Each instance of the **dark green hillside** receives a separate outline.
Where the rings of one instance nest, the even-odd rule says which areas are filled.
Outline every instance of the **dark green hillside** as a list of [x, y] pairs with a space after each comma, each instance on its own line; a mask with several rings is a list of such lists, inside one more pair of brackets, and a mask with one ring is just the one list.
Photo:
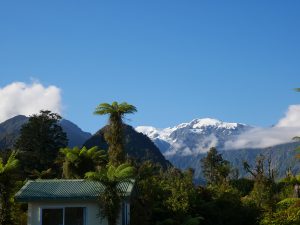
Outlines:
[[[155, 163], [159, 163], [161, 165], [165, 168], [171, 165], [164, 157], [159, 150], [147, 136], [141, 133], [136, 132], [131, 126], [126, 125], [124, 126], [125, 132], [125, 150], [127, 155], [135, 159], [140, 162], [144, 161], [149, 160]], [[88, 148], [95, 146], [99, 146], [101, 150], [102, 149], [107, 150], [108, 146], [104, 138], [104, 134], [108, 127], [106, 126], [101, 129], [83, 144]]]
[[22, 115], [18, 115], [0, 124], [0, 150], [9, 149], [7, 148], [12, 148], [16, 140], [19, 135], [21, 126], [28, 121], [28, 117]]
[[[19, 115], [0, 123], [0, 151], [2, 150], [14, 148], [13, 147], [19, 135], [22, 125], [26, 123], [27, 122], [29, 118], [25, 116], [21, 115]], [[79, 127], [70, 121], [63, 119], [59, 122], [65, 133], [66, 131], [69, 142], [68, 146], [71, 147], [77, 146], [81, 146], [87, 139], [91, 137], [91, 134], [87, 132], [82, 131]]]

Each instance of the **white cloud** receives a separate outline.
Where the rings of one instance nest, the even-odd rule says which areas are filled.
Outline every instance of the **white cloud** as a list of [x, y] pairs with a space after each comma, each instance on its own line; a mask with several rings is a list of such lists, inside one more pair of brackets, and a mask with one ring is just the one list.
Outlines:
[[300, 105], [290, 105], [285, 115], [274, 127], [266, 128], [254, 128], [236, 137], [236, 139], [228, 141], [224, 144], [226, 149], [251, 148], [263, 148], [285, 143], [290, 142], [294, 136], [300, 136]]
[[187, 144], [181, 141], [177, 141], [174, 143], [172, 143], [172, 147], [166, 152], [163, 154], [166, 156], [171, 156], [177, 154], [179, 154], [183, 156], [196, 155], [207, 152], [211, 147], [213, 147], [217, 146], [218, 142], [218, 141], [217, 137], [213, 134], [212, 134], [208, 136], [207, 136], [202, 139], [199, 139], [197, 143], [191, 148], [187, 146]]
[[166, 156], [171, 156], [177, 154], [178, 150], [178, 149], [185, 148], [185, 152], [187, 153], [187, 151], [190, 155], [191, 151], [186, 145], [184, 145], [181, 141], [177, 141], [177, 142], [172, 143], [172, 145], [171, 149], [170, 149], [163, 154]]
[[285, 115], [285, 117], [280, 120], [279, 121], [276, 126], [277, 127], [300, 127], [300, 105], [292, 105], [290, 106], [289, 106], [288, 110]]
[[197, 154], [209, 151], [210, 148], [215, 147], [218, 145], [218, 141], [217, 137], [213, 134], [210, 135], [204, 138], [204, 140], [196, 145], [196, 154]]
[[51, 110], [52, 112], [61, 113], [61, 96], [60, 89], [55, 86], [50, 86], [46, 87], [41, 84], [35, 80], [32, 84], [28, 84], [21, 82], [14, 82], [4, 87], [0, 88], [0, 123], [14, 116], [19, 115], [24, 115], [28, 116], [37, 113], [41, 110]]

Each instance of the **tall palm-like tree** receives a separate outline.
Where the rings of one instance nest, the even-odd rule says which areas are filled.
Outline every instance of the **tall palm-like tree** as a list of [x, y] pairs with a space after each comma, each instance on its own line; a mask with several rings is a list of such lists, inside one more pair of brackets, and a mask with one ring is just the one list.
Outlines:
[[2, 158], [0, 158], [0, 200], [1, 204], [0, 219], [0, 224], [3, 225], [13, 225], [14, 223], [13, 212], [13, 195], [16, 187], [16, 183], [17, 181], [16, 176], [19, 164], [19, 162], [16, 158], [16, 153], [12, 152], [8, 159], [6, 163], [4, 163]]
[[60, 163], [62, 163], [63, 173], [63, 178], [72, 179], [79, 179], [84, 177], [85, 173], [91, 171], [95, 171], [98, 167], [102, 167], [107, 164], [107, 156], [105, 152], [106, 151], [100, 150], [96, 146], [89, 149], [85, 147], [84, 147], [80, 149], [78, 147], [70, 148], [64, 148], [60, 150], [60, 153], [63, 158], [64, 159], [59, 159]]
[[125, 163], [116, 167], [110, 164], [105, 168], [103, 168], [95, 172], [88, 172], [85, 176], [87, 179], [101, 182], [104, 186], [104, 192], [99, 193], [99, 203], [101, 219], [107, 218], [108, 225], [116, 225], [119, 218], [121, 207], [122, 200], [125, 196], [123, 195], [125, 194], [121, 184], [133, 182], [132, 178], [134, 177], [135, 172], [135, 168], [126, 163]]
[[109, 127], [108, 132], [105, 133], [105, 139], [108, 143], [109, 147], [108, 152], [109, 157], [109, 161], [112, 165], [117, 166], [125, 162], [124, 144], [123, 123], [123, 119], [126, 114], [131, 114], [137, 111], [136, 107], [125, 102], [121, 103], [113, 102], [112, 104], [104, 103], [98, 105], [93, 114], [102, 115], [109, 115]]

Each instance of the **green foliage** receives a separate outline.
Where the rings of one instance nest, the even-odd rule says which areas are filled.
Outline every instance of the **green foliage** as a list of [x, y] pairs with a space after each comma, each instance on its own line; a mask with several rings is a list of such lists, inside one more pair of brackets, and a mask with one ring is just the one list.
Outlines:
[[204, 219], [201, 217], [192, 217], [190, 216], [186, 218], [182, 225], [197, 225]]
[[288, 173], [286, 178], [285, 176], [285, 178], [281, 180], [277, 183], [276, 184], [278, 195], [278, 199], [283, 199], [293, 197], [295, 194], [295, 185], [300, 184], [299, 178]]
[[16, 158], [16, 153], [12, 152], [7, 161], [3, 162], [2, 158], [0, 158], [0, 201], [1, 205], [0, 216], [0, 224], [3, 225], [14, 225], [15, 223], [14, 206], [14, 202], [13, 195], [15, 191], [17, 183], [17, 174], [18, 170], [19, 162]]
[[183, 224], [187, 219], [191, 219], [198, 216], [192, 216], [190, 215], [196, 191], [193, 182], [193, 172], [190, 170], [183, 172], [177, 169], [173, 168], [163, 171], [160, 167], [149, 162], [146, 162], [138, 167], [137, 185], [139, 190], [138, 198], [134, 200], [132, 214], [132, 225], [140, 224], [142, 220], [144, 225], [153, 224]]
[[208, 184], [216, 185], [221, 183], [225, 181], [229, 174], [231, 170], [230, 163], [226, 160], [224, 160], [221, 154], [219, 154], [216, 148], [212, 147], [208, 152], [206, 156], [202, 159], [201, 160], [201, 165], [204, 176], [205, 177]]
[[161, 168], [149, 161], [146, 161], [137, 167], [137, 175], [136, 184], [138, 188], [138, 196], [132, 200], [132, 206], [131, 225], [139, 225], [141, 220], [143, 221], [143, 225], [147, 225], [154, 224], [162, 218], [167, 218], [166, 213], [166, 208], [162, 204], [163, 199], [165, 199], [165, 193], [160, 185], [161, 179]]
[[244, 167], [246, 171], [247, 171], [253, 176], [254, 180], [254, 185], [249, 197], [255, 203], [257, 207], [261, 208], [265, 211], [273, 211], [277, 200], [277, 188], [276, 184], [274, 180], [275, 173], [273, 169], [271, 169], [271, 159], [269, 158], [267, 162], [267, 167], [266, 169], [265, 162], [265, 156], [261, 155], [260, 154], [257, 158], [255, 167], [252, 170], [250, 166], [249, 166], [247, 162], [244, 162]]
[[245, 196], [249, 194], [252, 190], [254, 185], [254, 181], [246, 178], [242, 178], [238, 179], [230, 180], [229, 183], [232, 187], [238, 190], [241, 195], [241, 196]]
[[229, 182], [223, 182], [218, 185], [211, 185], [208, 187], [197, 187], [192, 183], [193, 171], [190, 170], [182, 172], [172, 167], [166, 171], [159, 170], [156, 166], [148, 162], [140, 166], [138, 170], [138, 180], [137, 184], [139, 188], [139, 195], [137, 200], [133, 203], [132, 218], [132, 225], [140, 224], [142, 220], [144, 225], [153, 224], [170, 224], [174, 225], [191, 224], [220, 225], [253, 225], [258, 224], [261, 211], [256, 205], [242, 200], [240, 193], [237, 189], [231, 186]]
[[93, 147], [89, 149], [85, 147], [84, 147], [80, 149], [77, 147], [72, 148], [74, 149], [68, 148], [64, 148], [59, 150], [61, 155], [59, 158], [60, 164], [62, 164], [63, 172], [63, 178], [72, 179], [77, 179], [84, 178], [85, 174], [86, 173], [90, 171], [95, 171], [97, 168], [102, 167], [107, 164], [107, 158], [106, 153], [102, 150], [98, 150], [98, 147]]
[[123, 117], [127, 114], [131, 114], [137, 111], [135, 106], [129, 104], [125, 102], [121, 103], [113, 102], [112, 104], [104, 103], [100, 104], [95, 110], [94, 114], [103, 115], [109, 114], [109, 131], [105, 135], [105, 139], [109, 145], [108, 156], [109, 154], [109, 161], [115, 166], [125, 162], [124, 144], [123, 121]]
[[203, 218], [201, 217], [195, 217], [187, 216], [187, 218], [185, 218], [183, 222], [181, 222], [173, 218], [169, 218], [162, 221], [155, 223], [158, 225], [198, 225]]
[[167, 195], [166, 200], [165, 198], [164, 205], [173, 213], [180, 216], [187, 214], [190, 208], [190, 204], [192, 196], [194, 191], [193, 178], [193, 174], [188, 171], [184, 173], [182, 173], [176, 169], [171, 168], [164, 173], [164, 179], [162, 179], [161, 184], [163, 190], [166, 191]]
[[254, 183], [254, 187], [249, 196], [251, 197], [256, 204], [257, 206], [262, 208], [266, 210], [273, 210], [274, 205], [276, 201], [275, 196], [276, 198], [274, 188], [275, 184], [273, 182], [263, 178]]
[[30, 179], [49, 179], [56, 176], [55, 172], [51, 169], [53, 168], [49, 168], [49, 169], [41, 171], [35, 170], [33, 170], [29, 176]]
[[116, 167], [109, 164], [106, 168], [102, 168], [95, 172], [90, 172], [86, 173], [86, 178], [92, 180], [99, 181], [105, 186], [105, 190], [102, 194], [101, 192], [99, 198], [99, 203], [100, 215], [102, 219], [106, 218], [109, 225], [116, 225], [121, 207], [121, 202], [124, 197], [124, 193], [122, 189], [119, 184], [123, 182], [132, 182], [132, 178], [134, 177], [135, 171], [134, 167], [133, 167], [128, 164], [122, 164]]
[[275, 212], [273, 213], [266, 213], [262, 219], [260, 224], [263, 225], [293, 225], [300, 224], [300, 200], [297, 198], [287, 198], [277, 203], [277, 208]]
[[300, 199], [298, 198], [287, 198], [277, 203], [277, 205], [278, 209], [283, 210], [281, 209], [286, 209], [291, 206], [294, 205], [298, 205], [300, 203]]
[[54, 162], [58, 154], [59, 149], [67, 146], [67, 139], [66, 135], [58, 124], [58, 123], [61, 118], [58, 114], [47, 111], [40, 111], [40, 114], [31, 116], [29, 119], [28, 123], [24, 124], [21, 129], [20, 136], [16, 142], [15, 146], [20, 152], [19, 156], [21, 163], [22, 168], [25, 172], [25, 176], [29, 176], [33, 170], [41, 171], [45, 171], [49, 169], [54, 167]]
[[199, 189], [198, 195], [197, 210], [204, 219], [202, 224], [209, 225], [253, 225], [258, 224], [258, 218], [260, 213], [258, 208], [252, 204], [247, 204], [243, 202], [238, 191], [227, 183], [225, 183], [219, 186], [212, 186], [208, 188]]
[[137, 111], [136, 107], [125, 102], [121, 103], [114, 102], [112, 103], [113, 104], [103, 103], [96, 107], [94, 114], [104, 115], [108, 114], [110, 115], [110, 119], [119, 118], [117, 119], [122, 119], [125, 114], [135, 113]]

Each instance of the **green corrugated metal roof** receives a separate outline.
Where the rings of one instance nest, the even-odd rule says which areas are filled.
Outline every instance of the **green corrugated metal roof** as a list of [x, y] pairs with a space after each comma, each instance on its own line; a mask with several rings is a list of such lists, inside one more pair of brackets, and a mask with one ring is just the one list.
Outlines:
[[[51, 201], [72, 200], [97, 200], [100, 193], [104, 191], [104, 186], [101, 182], [85, 180], [75, 180], [54, 179], [50, 180], [39, 180], [29, 181], [16, 193], [15, 197], [16, 201], [23, 202], [27, 202], [47, 200]], [[119, 187], [126, 196], [129, 196], [133, 190], [134, 182], [122, 182]]]

